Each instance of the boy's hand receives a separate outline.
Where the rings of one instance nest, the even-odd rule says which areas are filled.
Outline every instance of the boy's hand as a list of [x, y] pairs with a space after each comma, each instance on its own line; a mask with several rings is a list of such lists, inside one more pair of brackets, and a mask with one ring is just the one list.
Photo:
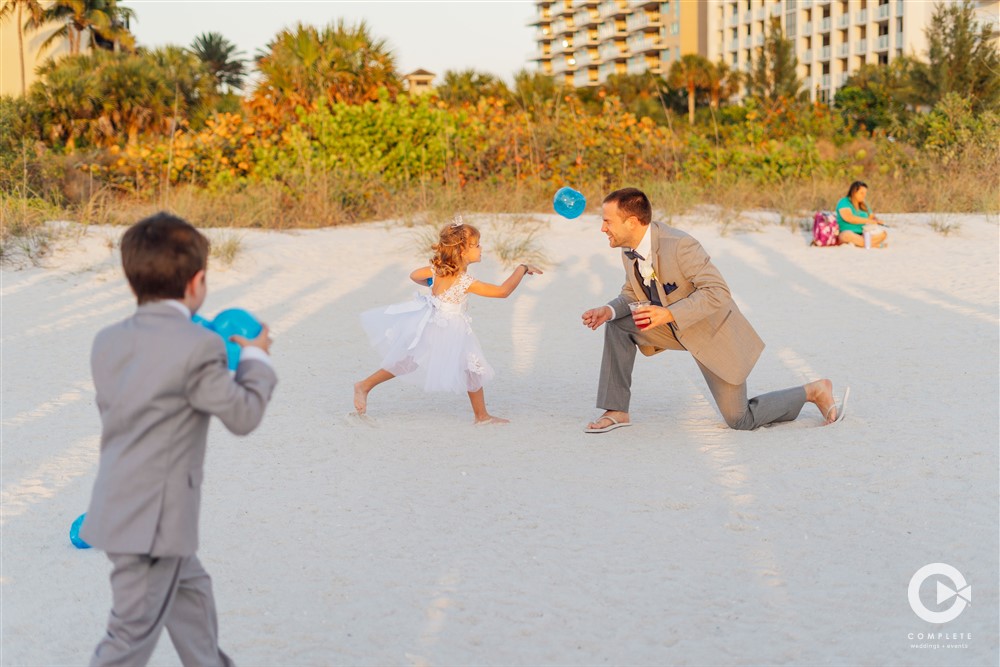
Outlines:
[[250, 339], [237, 335], [230, 336], [230, 340], [238, 344], [241, 348], [247, 346], [260, 348], [265, 352], [269, 354], [269, 350], [272, 340], [269, 335], [269, 329], [267, 325], [263, 323], [261, 333], [255, 339]]

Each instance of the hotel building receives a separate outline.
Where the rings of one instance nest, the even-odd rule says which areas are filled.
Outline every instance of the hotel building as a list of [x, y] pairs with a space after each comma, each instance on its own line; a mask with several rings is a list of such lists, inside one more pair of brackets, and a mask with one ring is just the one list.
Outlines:
[[[866, 64], [884, 64], [902, 55], [926, 58], [926, 32], [937, 4], [929, 0], [674, 0], [655, 2], [636, 0], [536, 0], [536, 16], [529, 23], [536, 31], [537, 50], [532, 57], [539, 70], [572, 87], [599, 85], [611, 74], [651, 72], [666, 75], [671, 64], [685, 54], [697, 53], [713, 61], [723, 60], [735, 70], [748, 71], [756, 51], [763, 46], [769, 23], [779, 21], [785, 36], [791, 40], [798, 63], [798, 73], [811, 100], [829, 101], [852, 74]], [[977, 0], [976, 17], [997, 29], [1000, 0]]]
[[540, 72], [554, 76], [558, 81], [574, 87], [594, 86], [604, 82], [612, 74], [636, 74], [651, 72], [665, 75], [673, 61], [680, 59], [682, 54], [706, 52], [707, 46], [707, 33], [704, 27], [709, 8], [708, 3], [685, 0], [652, 1], [632, 0], [536, 0], [536, 16], [528, 23], [535, 28], [537, 49], [532, 58]]

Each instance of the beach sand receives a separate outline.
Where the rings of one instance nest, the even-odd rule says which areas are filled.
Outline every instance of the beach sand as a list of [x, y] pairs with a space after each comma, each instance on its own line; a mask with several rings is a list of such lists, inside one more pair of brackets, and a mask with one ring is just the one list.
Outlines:
[[[996, 665], [998, 661], [998, 349], [998, 221], [996, 216], [948, 216], [962, 228], [946, 238], [931, 229], [932, 215], [884, 216], [892, 225], [888, 251], [808, 247], [808, 236], [773, 224], [727, 234], [695, 214], [672, 221], [701, 240], [767, 347], [749, 379], [750, 395], [829, 376], [839, 397], [848, 383], [852, 390], [846, 421], [827, 428], [812, 404], [792, 423], [745, 433], [727, 430], [690, 355], [672, 352], [636, 361], [631, 427], [596, 436], [581, 431], [599, 412], [593, 407], [603, 336], [582, 326], [579, 315], [617, 295], [623, 279], [618, 251], [609, 249], [596, 215], [569, 221], [545, 215], [539, 242], [551, 265], [505, 301], [472, 298], [473, 326], [499, 376], [485, 391], [490, 412], [513, 420], [507, 427], [473, 427], [466, 396], [429, 395], [399, 381], [378, 387], [370, 396], [371, 425], [351, 418], [352, 383], [376, 369], [378, 360], [360, 331], [359, 312], [410, 297], [409, 271], [424, 263], [417, 241], [427, 232], [390, 223], [290, 232], [243, 231], [242, 249], [231, 267], [210, 266], [205, 316], [229, 307], [245, 307], [271, 325], [280, 383], [262, 426], [248, 438], [235, 438], [213, 421], [203, 491], [200, 558], [213, 577], [223, 648], [241, 665], [703, 665], [707, 664]], [[99, 423], [89, 371], [89, 350], [95, 332], [135, 309], [113, 244], [121, 228], [89, 227], [36, 267], [2, 272], [2, 665], [83, 665], [88, 661], [110, 611], [109, 562], [102, 553], [70, 546], [69, 525], [87, 506], [98, 458]], [[918, 568], [937, 561], [957, 567], [972, 587], [972, 604], [953, 622], [936, 626], [920, 620], [907, 602], [907, 585]], [[472, 216], [483, 231], [484, 261], [470, 272], [497, 283], [507, 275], [490, 251], [504, 218]], [[165, 632], [151, 664], [180, 664]], [[933, 581], [923, 595], [933, 607]]]

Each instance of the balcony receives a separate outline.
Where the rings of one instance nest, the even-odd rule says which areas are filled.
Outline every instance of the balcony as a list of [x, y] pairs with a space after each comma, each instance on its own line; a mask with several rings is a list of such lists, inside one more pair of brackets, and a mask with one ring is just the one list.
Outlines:
[[593, 68], [584, 69], [576, 71], [573, 76], [573, 81], [574, 87], [579, 88], [586, 87], [597, 84], [598, 80], [597, 70]]
[[657, 13], [652, 14], [642, 11], [638, 11], [627, 17], [626, 22], [627, 31], [631, 32], [650, 28], [654, 28], [658, 29], [660, 21], [660, 15]]
[[575, 41], [578, 46], [598, 46], [601, 40], [597, 34], [586, 33], [580, 32], [575, 35]]
[[837, 87], [840, 88], [846, 85], [851, 75], [847, 72], [842, 72], [837, 77]]
[[803, 24], [803, 30], [802, 35], [811, 35], [813, 32], [813, 24], [810, 20]]
[[904, 13], [904, 7], [903, 0], [897, 0], [896, 11], [896, 17], [903, 17]]
[[782, 8], [780, 4], [776, 4], [771, 7], [770, 14], [773, 17], [780, 17], [781, 11]]
[[810, 77], [804, 77], [803, 80], [803, 85], [806, 90], [811, 90], [812, 88], [812, 78]]
[[618, 36], [624, 36], [625, 34], [624, 30], [618, 28], [617, 24], [611, 23], [604, 23], [598, 29], [598, 38], [603, 41]]
[[537, 25], [548, 23], [552, 20], [552, 14], [548, 8], [542, 10], [532, 19], [527, 23], [528, 26]]
[[653, 51], [658, 51], [664, 48], [658, 36], [655, 37], [635, 40], [627, 44], [632, 54], [638, 54]]
[[754, 12], [754, 20], [761, 21], [765, 19], [766, 15], [765, 8], [763, 7], [758, 7]]
[[875, 47], [875, 52], [887, 51], [889, 48], [889, 34], [887, 34], [878, 36]]
[[739, 25], [739, 18], [738, 14], [732, 14], [729, 18], [728, 24], [731, 28]]
[[546, 26], [535, 31], [535, 41], [549, 41], [554, 38], [550, 27]]
[[878, 5], [876, 13], [876, 20], [881, 21], [889, 19], [891, 11], [889, 3]]
[[822, 19], [820, 23], [820, 33], [826, 33], [830, 31], [832, 26], [832, 18], [828, 16]]
[[575, 9], [572, 2], [565, 2], [564, 4], [558, 5], [554, 8], [554, 16], [566, 16], [574, 14]]
[[864, 55], [867, 51], [867, 39], [863, 39], [855, 42], [855, 53], [859, 55]]
[[827, 45], [826, 46], [822, 46], [819, 52], [819, 61], [829, 61], [831, 54], [831, 46]]
[[745, 36], [743, 44], [744, 44], [744, 48], [748, 48], [748, 49], [752, 47], [752, 37], [748, 36]]
[[801, 0], [800, 5], [801, 8], [807, 10], [811, 8], [813, 3], [813, 0]]
[[578, 29], [589, 25], [596, 25], [600, 23], [600, 18], [596, 11], [592, 13], [588, 10], [577, 11], [573, 16], [573, 23]]
[[620, 47], [613, 43], [602, 45], [602, 46], [599, 50], [600, 59], [606, 62], [623, 59], [627, 57], [628, 55], [627, 47], [624, 46]]
[[843, 58], [849, 57], [850, 53], [850, 47], [849, 43], [845, 42], [838, 45], [837, 49], [837, 53], [838, 57]]
[[554, 43], [552, 49], [552, 53], [555, 54], [566, 53], [571, 55], [575, 49], [572, 39], [565, 39], [561, 41]]
[[553, 34], [556, 36], [573, 33], [574, 29], [571, 24], [562, 19], [558, 19], [553, 23], [552, 28]]
[[829, 89], [831, 82], [831, 74], [823, 74], [821, 81], [822, 81], [821, 86], [824, 89]]
[[548, 51], [539, 49], [534, 51], [530, 59], [534, 61], [543, 62], [547, 61], [551, 61], [552, 57], [551, 51]]
[[748, 10], [744, 12], [743, 17], [743, 23], [750, 23], [752, 20], [752, 12]]
[[806, 64], [812, 63], [813, 59], [813, 51], [810, 49], [804, 52], [803, 55], [802, 62]]
[[847, 29], [850, 25], [850, 17], [849, 13], [845, 13], [840, 15], [837, 20], [837, 27], [840, 29]]
[[728, 50], [731, 51], [737, 51], [739, 48], [739, 42], [738, 38], [736, 39], [732, 39], [729, 43]]
[[763, 34], [759, 34], [754, 37], [754, 46], [763, 46], [764, 42], [764, 36]]
[[620, 3], [616, 0], [608, 0], [599, 5], [599, 14], [602, 19], [619, 16], [625, 16], [631, 13], [631, 9], [627, 3]]
[[855, 24], [859, 25], [863, 25], [867, 23], [868, 19], [868, 14], [866, 9], [858, 11], [855, 15]]

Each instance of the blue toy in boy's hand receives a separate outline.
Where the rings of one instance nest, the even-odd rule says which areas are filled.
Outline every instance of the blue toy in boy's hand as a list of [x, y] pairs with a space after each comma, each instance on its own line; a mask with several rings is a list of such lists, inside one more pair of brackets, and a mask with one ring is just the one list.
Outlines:
[[72, 524], [69, 533], [71, 543], [78, 549], [87, 549], [92, 547], [79, 537], [79, 532], [85, 518], [86, 513], [84, 513], [77, 518]]
[[226, 345], [229, 370], [236, 370], [240, 356], [240, 345], [228, 339], [234, 334], [249, 339], [253, 339], [259, 336], [262, 330], [261, 324], [247, 311], [240, 309], [228, 309], [219, 313], [211, 322], [197, 315], [192, 316], [193, 321], [215, 332], [221, 336]]
[[584, 195], [577, 191], [569, 187], [562, 187], [555, 194], [553, 202], [553, 206], [556, 213], [568, 219], [573, 219], [581, 215], [584, 211], [586, 207], [586, 201]]

